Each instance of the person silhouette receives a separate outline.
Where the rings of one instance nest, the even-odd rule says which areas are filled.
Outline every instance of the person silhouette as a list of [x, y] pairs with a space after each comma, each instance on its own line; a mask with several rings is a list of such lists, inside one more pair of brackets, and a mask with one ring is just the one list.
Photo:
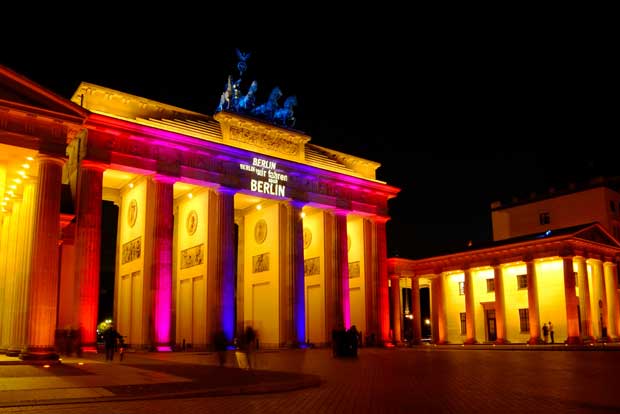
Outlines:
[[548, 324], [549, 326], [549, 332], [550, 336], [551, 344], [554, 344], [554, 329], [553, 325], [551, 321], [550, 320]]

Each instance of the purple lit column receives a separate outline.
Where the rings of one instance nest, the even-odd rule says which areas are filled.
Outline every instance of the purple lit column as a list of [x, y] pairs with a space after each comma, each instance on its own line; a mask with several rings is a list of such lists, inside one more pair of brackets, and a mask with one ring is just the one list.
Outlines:
[[495, 307], [497, 335], [496, 343], [501, 344], [507, 343], [506, 334], [505, 305], [503, 275], [501, 266], [496, 265], [493, 266], [494, 274]]
[[219, 323], [221, 328], [224, 332], [229, 343], [232, 343], [235, 335], [235, 276], [236, 270], [234, 236], [234, 196], [236, 191], [228, 188], [220, 187], [218, 190], [218, 206], [217, 210], [219, 230], [218, 235], [219, 240], [218, 275], [220, 279], [219, 290]]
[[472, 344], [476, 343], [475, 324], [475, 306], [474, 297], [473, 278], [472, 274], [471, 269], [466, 269], [464, 272], [464, 291], [465, 297], [466, 319], [466, 339], [465, 344]]
[[152, 268], [151, 272], [152, 278], [152, 331], [154, 335], [153, 342], [158, 351], [170, 351], [171, 338], [172, 274], [172, 254], [173, 216], [173, 190], [174, 178], [162, 176], [154, 176], [152, 180], [154, 205], [152, 211], [154, 223], [152, 246]]
[[542, 343], [540, 336], [540, 324], [538, 300], [537, 278], [535, 264], [532, 260], [526, 260], [527, 278], [528, 300], [529, 327], [530, 329], [530, 337], [527, 344], [538, 344]]
[[302, 211], [303, 203], [292, 201], [291, 206], [290, 228], [291, 232], [292, 257], [293, 317], [293, 338], [297, 345], [302, 344], [306, 342], [306, 328], [305, 324], [306, 318], [305, 311], [305, 292], [304, 269], [303, 227]]
[[79, 309], [78, 313], [83, 349], [96, 352], [96, 331], [98, 311], [100, 264], [102, 193], [102, 183], [104, 167], [83, 160], [79, 168], [78, 190], [76, 244], [75, 253], [76, 262], [75, 269], [77, 275], [79, 298]]
[[348, 253], [347, 220], [346, 212], [338, 210], [335, 214], [336, 240], [336, 262], [337, 276], [338, 280], [336, 284], [338, 291], [336, 296], [340, 304], [339, 313], [336, 318], [337, 324], [348, 330], [350, 324], [350, 311], [349, 288]]
[[567, 328], [567, 344], [576, 344], [581, 343], [581, 339], [579, 335], [579, 321], [577, 308], [578, 304], [575, 287], [575, 277], [573, 267], [573, 257], [563, 257], [564, 284]]
[[58, 359], [54, 346], [55, 338], [58, 281], [58, 243], [60, 235], [60, 208], [63, 159], [45, 156], [39, 156], [38, 184], [35, 198], [34, 221], [34, 234], [31, 261], [31, 271], [28, 291], [26, 348], [19, 356], [23, 359]]

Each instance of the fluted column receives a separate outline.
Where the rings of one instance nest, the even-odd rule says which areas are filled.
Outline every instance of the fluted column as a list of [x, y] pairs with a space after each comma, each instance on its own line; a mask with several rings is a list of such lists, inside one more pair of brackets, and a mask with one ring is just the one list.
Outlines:
[[607, 326], [607, 310], [604, 279], [603, 266], [602, 262], [593, 258], [590, 262], [592, 270], [592, 309], [593, 335], [598, 338], [603, 338], [603, 327]]
[[163, 176], [153, 177], [154, 205], [152, 211], [154, 222], [152, 250], [152, 295], [151, 299], [152, 315], [152, 328], [153, 336], [152, 341], [158, 351], [170, 351], [171, 337], [172, 276], [172, 251], [173, 219], [173, 189], [174, 179]]
[[7, 326], [9, 315], [8, 307], [12, 296], [8, 294], [8, 290], [12, 284], [12, 280], [8, 278], [6, 269], [8, 253], [9, 239], [9, 232], [11, 215], [7, 213], [0, 213], [1, 230], [0, 231], [0, 353], [5, 353], [8, 347], [7, 334], [3, 333]]
[[538, 296], [537, 277], [535, 263], [529, 259], [526, 263], [527, 274], [528, 304], [529, 323], [530, 337], [527, 344], [540, 344], [543, 342], [540, 337], [541, 330], [540, 327]]
[[447, 344], [447, 326], [445, 306], [444, 278], [443, 273], [439, 273], [431, 282], [432, 306], [432, 314], [431, 316], [433, 321], [432, 330], [433, 341], [438, 344]]
[[34, 233], [31, 263], [31, 274], [29, 279], [26, 347], [20, 356], [23, 359], [57, 359], [58, 357], [54, 349], [57, 303], [57, 293], [59, 277], [58, 270], [58, 242], [60, 235], [60, 213], [62, 170], [64, 160], [57, 158], [45, 156], [39, 156], [38, 182], [35, 200], [34, 219]]
[[578, 305], [575, 288], [575, 280], [573, 266], [573, 257], [563, 257], [564, 285], [566, 309], [567, 329], [567, 344], [574, 344], [581, 343], [581, 339], [579, 333], [579, 321], [577, 307]]
[[620, 310], [618, 302], [618, 295], [617, 291], [618, 287], [617, 278], [617, 264], [610, 262], [604, 262], [605, 288], [607, 301], [608, 317], [608, 334], [611, 339], [617, 339], [619, 334]]
[[347, 220], [346, 212], [338, 211], [335, 214], [336, 240], [336, 265], [338, 282], [337, 287], [338, 291], [337, 295], [340, 306], [339, 313], [336, 318], [338, 325], [348, 329], [350, 325], [350, 311], [349, 288], [348, 255]]
[[388, 279], [387, 256], [386, 227], [387, 217], [374, 217], [375, 224], [376, 244], [377, 277], [378, 283], [378, 287], [377, 291], [378, 297], [378, 317], [380, 333], [380, 340], [383, 344], [390, 342], [389, 333], [390, 328], [389, 317], [389, 288]]
[[577, 263], [578, 271], [579, 304], [582, 330], [581, 335], [585, 340], [589, 341], [593, 340], [591, 313], [591, 307], [589, 283], [588, 278], [586, 262], [584, 257], [579, 256], [574, 258]]
[[94, 163], [82, 161], [79, 170], [78, 184], [77, 221], [75, 252], [76, 263], [75, 268], [78, 277], [79, 307], [78, 315], [83, 349], [87, 351], [96, 351], [96, 331], [98, 312], [99, 294], [101, 236], [102, 188], [103, 174], [105, 167]]
[[[15, 271], [17, 259], [17, 240], [19, 232], [19, 215], [21, 207], [21, 203], [14, 203], [11, 210], [10, 216], [7, 216], [8, 222], [8, 238], [7, 242], [5, 271], [7, 275], [4, 299], [5, 314], [2, 322], [3, 340], [2, 349], [4, 353], [14, 355], [15, 349], [18, 345], [15, 341], [19, 309], [19, 304], [17, 298], [18, 290], [23, 287], [18, 286], [19, 282], [15, 275]], [[23, 290], [28, 290], [26, 286]]]
[[401, 302], [401, 292], [399, 280], [399, 275], [391, 275], [390, 278], [391, 283], [392, 303], [393, 325], [393, 340], [395, 343], [399, 343], [402, 341], [401, 332], [402, 323]]
[[218, 187], [217, 207], [218, 223], [218, 240], [211, 240], [211, 242], [219, 242], [218, 266], [219, 284], [219, 321], [220, 327], [226, 335], [227, 339], [231, 344], [235, 336], [235, 277], [236, 271], [234, 229], [234, 196], [236, 191], [228, 188]]
[[464, 289], [465, 297], [466, 319], [466, 337], [465, 344], [472, 344], [476, 343], [475, 322], [475, 308], [474, 299], [473, 278], [472, 274], [471, 269], [465, 269], [464, 274]]
[[501, 266], [495, 265], [497, 266], [493, 266], [494, 274], [495, 304], [495, 310], [497, 334], [496, 343], [500, 344], [504, 344], [508, 342], [506, 336], [507, 332], [506, 328], [505, 307], [505, 303], [503, 279], [503, 272]]
[[413, 325], [413, 333], [412, 344], [419, 344], [421, 340], [421, 319], [420, 298], [420, 294], [419, 279], [415, 274], [412, 278], [412, 303]]
[[304, 261], [303, 232], [303, 222], [302, 213], [303, 203], [292, 200], [291, 205], [290, 223], [289, 228], [292, 248], [291, 255], [292, 263], [291, 267], [292, 273], [292, 319], [293, 325], [291, 330], [293, 345], [299, 345], [306, 342], [306, 321], [305, 298]]
[[19, 226], [16, 243], [15, 265], [13, 275], [15, 285], [13, 302], [15, 311], [13, 321], [12, 319], [13, 327], [11, 330], [12, 335], [9, 341], [11, 345], [7, 351], [7, 355], [12, 356], [18, 356], [26, 345], [28, 287], [30, 275], [30, 261], [22, 258], [31, 258], [31, 251], [33, 235], [33, 223], [34, 195], [35, 189], [33, 183], [28, 182], [24, 184], [22, 199], [19, 203], [19, 216], [18, 220]]

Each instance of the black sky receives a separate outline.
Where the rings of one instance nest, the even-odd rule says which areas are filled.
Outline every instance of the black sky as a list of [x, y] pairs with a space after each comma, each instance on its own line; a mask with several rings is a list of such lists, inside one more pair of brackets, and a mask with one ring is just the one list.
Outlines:
[[313, 137], [311, 142], [382, 163], [377, 177], [403, 190], [390, 204], [391, 220], [388, 224], [388, 255], [415, 258], [465, 246], [468, 240], [476, 242], [491, 240], [490, 202], [525, 195], [601, 174], [618, 175], [617, 138], [617, 63], [604, 31], [574, 24], [557, 27], [524, 21], [504, 27], [501, 19], [489, 26], [472, 21], [455, 26], [440, 20], [420, 25], [425, 16], [401, 17], [398, 10], [391, 10], [390, 27], [383, 12], [381, 21], [363, 20], [350, 29], [332, 30], [343, 22], [315, 20], [311, 30], [290, 17], [269, 30], [267, 22], [242, 35], [234, 30], [241, 24], [230, 21], [226, 29], [209, 25], [219, 16], [181, 26], [169, 19], [145, 20], [138, 24], [115, 15], [106, 21], [79, 20], [72, 23], [69, 30], [54, 29], [40, 32], [32, 42], [5, 42], [0, 52], [0, 62], [68, 99], [82, 80], [207, 114], [213, 114], [228, 74], [237, 77], [235, 47], [251, 53], [242, 89], [255, 79], [259, 82], [258, 100], [263, 102], [274, 85], [298, 99], [296, 128]]

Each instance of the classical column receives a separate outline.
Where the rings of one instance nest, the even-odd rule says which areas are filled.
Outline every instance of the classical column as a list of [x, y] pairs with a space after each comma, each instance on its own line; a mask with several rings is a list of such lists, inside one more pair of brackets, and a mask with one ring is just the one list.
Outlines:
[[503, 273], [500, 265], [493, 266], [494, 274], [495, 307], [496, 325], [496, 330], [497, 334], [496, 343], [501, 344], [507, 343], [506, 333], [505, 302], [503, 280]]
[[431, 316], [433, 321], [432, 332], [433, 339], [436, 344], [447, 344], [447, 325], [445, 309], [444, 275], [440, 272], [436, 277], [431, 280], [432, 308], [432, 314]]
[[154, 205], [150, 211], [154, 224], [153, 228], [151, 282], [151, 301], [152, 323], [151, 328], [152, 336], [151, 341], [158, 351], [168, 351], [172, 340], [171, 335], [172, 278], [172, 240], [174, 219], [173, 214], [173, 189], [174, 179], [166, 176], [154, 176], [152, 180]]
[[210, 240], [219, 244], [218, 255], [218, 269], [217, 273], [219, 278], [219, 311], [218, 309], [220, 327], [225, 334], [227, 340], [232, 344], [235, 334], [235, 276], [236, 272], [234, 228], [234, 196], [236, 191], [228, 188], [218, 187], [217, 223], [218, 233], [217, 240]]
[[39, 164], [37, 194], [35, 198], [34, 219], [34, 234], [31, 261], [31, 272], [28, 291], [28, 301], [26, 347], [19, 356], [23, 359], [57, 359], [59, 355], [55, 352], [54, 345], [56, 322], [58, 276], [58, 243], [60, 235], [60, 209], [63, 159], [41, 155], [38, 160]]
[[339, 313], [336, 320], [339, 326], [348, 329], [350, 325], [350, 311], [349, 288], [348, 255], [347, 220], [346, 212], [340, 211], [335, 212], [336, 242], [336, 265], [338, 282], [337, 287], [338, 291], [337, 295], [340, 305]]
[[619, 333], [620, 311], [618, 300], [618, 295], [617, 288], [618, 290], [617, 273], [617, 265], [614, 263], [605, 261], [604, 265], [605, 283], [605, 287], [607, 302], [608, 318], [608, 336], [612, 339], [617, 339]]
[[472, 274], [471, 269], [465, 269], [464, 274], [464, 289], [465, 297], [466, 319], [466, 337], [465, 344], [472, 344], [476, 343], [475, 322], [475, 312], [474, 295], [473, 278]]
[[577, 308], [578, 304], [575, 287], [575, 279], [573, 267], [573, 257], [563, 257], [564, 285], [566, 309], [567, 329], [567, 344], [576, 344], [581, 343], [581, 339], [579, 335], [579, 321]]
[[401, 293], [399, 279], [399, 275], [391, 275], [390, 278], [391, 284], [392, 302], [393, 324], [393, 339], [394, 343], [399, 343], [402, 341], [401, 334], [402, 319], [401, 306], [401, 299], [400, 301]]
[[20, 311], [19, 302], [17, 299], [19, 290], [27, 291], [27, 286], [21, 286], [20, 281], [15, 276], [15, 272], [18, 260], [17, 247], [17, 241], [20, 230], [20, 226], [19, 219], [21, 207], [21, 202], [14, 202], [11, 211], [10, 216], [7, 216], [8, 222], [8, 232], [7, 249], [3, 253], [6, 257], [5, 273], [7, 278], [6, 283], [4, 299], [5, 312], [2, 322], [3, 339], [2, 351], [10, 356], [15, 356], [15, 353], [19, 354], [24, 344], [19, 344], [15, 342], [18, 328]]
[[79, 306], [78, 315], [81, 334], [82, 348], [86, 351], [96, 352], [96, 331], [98, 311], [100, 267], [101, 233], [102, 192], [103, 174], [105, 167], [88, 161], [82, 161], [79, 169], [77, 197], [77, 223], [75, 249], [75, 270], [78, 278]]
[[374, 254], [374, 249], [376, 239], [375, 234], [374, 223], [369, 218], [363, 218], [364, 249], [364, 264], [365, 286], [366, 327], [361, 327], [363, 331], [364, 342], [373, 335], [376, 337], [379, 330], [377, 306], [378, 301], [377, 294], [377, 271], [376, 273], [377, 263]]
[[530, 337], [527, 344], [539, 344], [543, 343], [540, 337], [540, 320], [539, 316], [538, 293], [536, 268], [535, 263], [531, 260], [527, 260], [526, 264], [527, 273], [528, 305], [529, 323]]
[[412, 344], [419, 344], [421, 340], [421, 322], [420, 295], [419, 278], [415, 274], [412, 278], [412, 303], [413, 325], [413, 333]]
[[390, 342], [389, 333], [389, 292], [387, 258], [386, 229], [386, 223], [389, 218], [385, 217], [374, 217], [375, 224], [376, 244], [377, 277], [378, 283], [378, 287], [377, 291], [378, 297], [378, 317], [380, 333], [380, 340], [383, 344]]
[[589, 341], [593, 340], [592, 328], [591, 311], [590, 291], [589, 286], [586, 261], [584, 257], [578, 256], [573, 259], [577, 262], [578, 272], [579, 303], [582, 330], [581, 335], [584, 340]]
[[291, 247], [291, 257], [292, 263], [291, 267], [292, 287], [292, 319], [293, 323], [292, 330], [292, 345], [298, 346], [306, 342], [306, 334], [305, 295], [304, 264], [303, 229], [303, 220], [302, 213], [303, 203], [295, 201], [291, 201], [291, 209], [289, 229], [290, 229]]
[[592, 271], [592, 309], [593, 335], [599, 338], [603, 338], [603, 328], [607, 326], [607, 314], [606, 309], [607, 309], [604, 278], [603, 265], [600, 260], [594, 259], [590, 260]]
[[9, 234], [11, 215], [7, 213], [5, 214], [0, 214], [1, 227], [0, 236], [0, 353], [5, 353], [8, 348], [8, 334], [5, 332], [10, 315], [9, 308], [13, 295], [8, 292], [12, 284], [12, 280], [7, 276], [8, 274], [6, 270], [8, 254], [9, 240]]

